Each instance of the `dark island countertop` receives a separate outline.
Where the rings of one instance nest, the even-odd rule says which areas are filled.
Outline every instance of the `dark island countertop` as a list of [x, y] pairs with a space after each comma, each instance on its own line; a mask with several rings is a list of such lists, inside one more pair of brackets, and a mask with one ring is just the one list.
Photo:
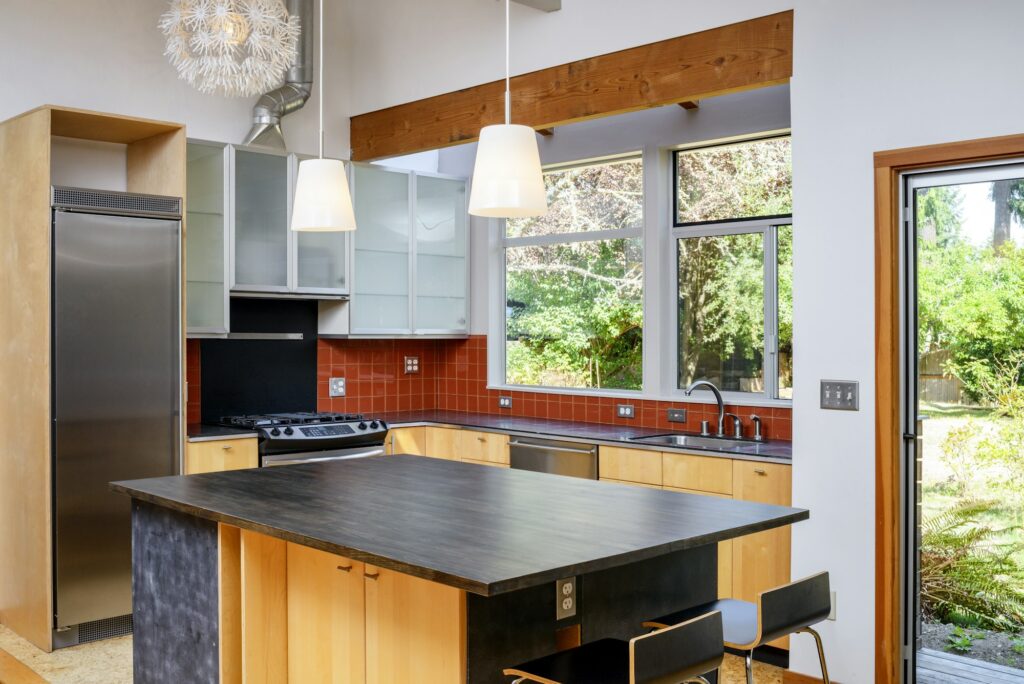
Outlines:
[[704, 449], [692, 446], [683, 448], [663, 444], [653, 445], [635, 441], [639, 438], [672, 433], [672, 430], [527, 417], [437, 410], [376, 413], [375, 418], [384, 419], [391, 427], [403, 427], [425, 425], [459, 427], [529, 436], [573, 439], [587, 442], [611, 444], [619, 446], [660, 451], [686, 451], [725, 456], [730, 458], [790, 464], [792, 460], [792, 445], [790, 441], [770, 440], [757, 444], [759, 454], [747, 453], [734, 449]]
[[116, 482], [111, 488], [138, 499], [202, 518], [221, 522], [487, 596], [534, 586], [560, 578], [611, 568], [808, 519], [806, 510], [491, 467], [439, 459], [399, 455], [290, 466]]

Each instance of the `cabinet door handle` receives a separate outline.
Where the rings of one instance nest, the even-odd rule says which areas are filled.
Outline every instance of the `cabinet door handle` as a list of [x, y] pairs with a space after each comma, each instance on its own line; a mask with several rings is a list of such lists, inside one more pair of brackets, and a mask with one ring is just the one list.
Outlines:
[[226, 451], [228, 450], [232, 450], [234, 446], [230, 445], [222, 445], [222, 449]]
[[754, 471], [757, 475], [764, 476], [768, 475], [767, 474], [766, 470], [761, 468], [755, 468]]
[[350, 565], [341, 565], [337, 566], [337, 569], [344, 572], [349, 572], [353, 569], [353, 565], [349, 564]]
[[375, 572], [371, 573], [367, 572], [363, 574], [366, 579], [375, 580], [379, 579], [379, 572]]
[[480, 436], [478, 436], [477, 439], [481, 442], [486, 442], [486, 437]]

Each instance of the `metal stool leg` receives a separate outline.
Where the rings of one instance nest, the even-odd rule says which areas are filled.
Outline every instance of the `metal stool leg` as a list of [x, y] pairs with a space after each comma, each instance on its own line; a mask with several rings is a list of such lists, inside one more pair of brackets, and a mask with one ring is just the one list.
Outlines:
[[753, 664], [752, 660], [753, 650], [748, 651], [745, 657], [745, 662], [746, 680], [747, 684], [754, 684], [753, 671]]
[[807, 627], [800, 631], [811, 634], [814, 637], [817, 647], [822, 675], [823, 684], [830, 684], [827, 668], [825, 654], [821, 637], [817, 631], [809, 627]]

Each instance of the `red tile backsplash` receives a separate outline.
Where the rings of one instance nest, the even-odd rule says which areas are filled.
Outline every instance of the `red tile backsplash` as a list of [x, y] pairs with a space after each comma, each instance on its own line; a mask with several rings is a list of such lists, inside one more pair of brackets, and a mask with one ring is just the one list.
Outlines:
[[[612, 398], [536, 392], [487, 390], [487, 336], [472, 336], [461, 340], [319, 340], [317, 347], [317, 409], [323, 411], [374, 413], [378, 412], [435, 409], [618, 424], [655, 429], [698, 431], [702, 420], [717, 421], [717, 407], [713, 404], [684, 404], [666, 401]], [[762, 417], [765, 437], [789, 440], [792, 436], [792, 416], [790, 408], [750, 407], [730, 405], [727, 410], [747, 418], [754, 413]], [[198, 340], [189, 340], [187, 348], [189, 391], [188, 413], [190, 422], [199, 421], [200, 393], [200, 362]], [[329, 377], [346, 377], [346, 398], [329, 398], [328, 381]], [[667, 422], [667, 408], [687, 408], [689, 418], [685, 424]], [[633, 420], [615, 416], [617, 403], [632, 403], [636, 416]], [[419, 356], [420, 373], [405, 374], [404, 356]], [[498, 408], [499, 395], [512, 396], [513, 409]], [[750, 421], [745, 419], [745, 430], [750, 433]]]
[[186, 346], [186, 377], [188, 392], [186, 408], [187, 423], [197, 423], [201, 422], [201, 364], [199, 339], [188, 339]]

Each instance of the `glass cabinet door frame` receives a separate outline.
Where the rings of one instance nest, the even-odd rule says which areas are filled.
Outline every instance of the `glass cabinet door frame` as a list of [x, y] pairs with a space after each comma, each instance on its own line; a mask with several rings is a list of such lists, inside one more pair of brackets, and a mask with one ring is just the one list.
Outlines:
[[[471, 255], [471, 220], [468, 214], [468, 197], [469, 193], [468, 178], [447, 174], [427, 172], [410, 172], [411, 177], [410, 232], [411, 247], [410, 252], [410, 320], [413, 334], [431, 336], [467, 335], [469, 330], [469, 322], [471, 287], [470, 259]], [[465, 190], [460, 210], [466, 217], [464, 226], [465, 238], [464, 272], [465, 283], [464, 310], [461, 317], [465, 323], [461, 328], [445, 329], [422, 328], [417, 325], [417, 313], [416, 304], [418, 297], [417, 284], [418, 242], [416, 238], [417, 230], [418, 187], [417, 182], [418, 177], [425, 177], [462, 182]]]
[[[289, 227], [289, 223], [292, 211], [293, 193], [293, 155], [287, 151], [253, 145], [230, 145], [230, 174], [226, 180], [230, 197], [230, 239], [228, 253], [230, 276], [230, 291], [238, 293], [265, 293], [286, 294], [294, 292], [293, 286], [295, 275], [292, 266], [292, 256], [295, 252], [295, 237]], [[286, 185], [286, 221], [282, 228], [286, 233], [286, 286], [270, 285], [238, 285], [236, 281], [236, 185], [235, 180], [237, 151], [282, 157], [286, 159], [287, 171], [284, 181]]]
[[[186, 326], [186, 336], [195, 338], [210, 337], [224, 337], [230, 332], [230, 291], [233, 280], [233, 266], [230, 254], [233, 250], [233, 218], [231, 214], [233, 205], [230, 193], [233, 183], [231, 184], [233, 155], [230, 144], [200, 139], [189, 138], [186, 143], [190, 145], [220, 149], [222, 157], [222, 176], [223, 180], [222, 197], [222, 229], [223, 251], [222, 257], [223, 281], [223, 320], [220, 326]], [[186, 288], [187, 286], [187, 249], [189, 228], [187, 218], [188, 204], [187, 195], [184, 199], [185, 213], [184, 223], [186, 270]], [[187, 309], [184, 317], [187, 324]], [[182, 300], [187, 303], [187, 295]]]
[[[413, 335], [427, 337], [465, 337], [469, 331], [470, 294], [471, 290], [470, 275], [471, 233], [468, 212], [468, 178], [440, 173], [420, 172], [377, 164], [350, 162], [348, 168], [354, 170], [349, 174], [354, 201], [358, 202], [359, 187], [355, 182], [354, 166], [362, 166], [388, 172], [406, 175], [408, 180], [408, 224], [409, 228], [408, 271], [409, 284], [408, 301], [409, 328], [352, 328], [350, 337], [392, 337]], [[463, 327], [454, 329], [429, 329], [416, 327], [417, 316], [416, 305], [417, 248], [416, 231], [417, 189], [416, 180], [420, 176], [463, 182], [467, 187], [463, 202], [463, 210], [467, 215], [465, 232], [465, 309], [463, 317], [466, 323]], [[359, 271], [353, 266], [358, 241], [358, 233], [351, 243], [349, 251], [353, 267], [349, 279], [351, 298], [350, 308], [359, 306], [356, 282]]]
[[[348, 231], [344, 233], [345, 286], [337, 288], [305, 287], [299, 287], [298, 235], [289, 229], [288, 282], [290, 292], [305, 295], [325, 295], [331, 298], [345, 298], [351, 292], [353, 248], [352, 232]], [[315, 155], [292, 153], [290, 157], [289, 166], [289, 225], [293, 200], [297, 179], [299, 162], [310, 159], [316, 159]], [[349, 187], [350, 195], [353, 191], [353, 175], [351, 163], [343, 160]]]

